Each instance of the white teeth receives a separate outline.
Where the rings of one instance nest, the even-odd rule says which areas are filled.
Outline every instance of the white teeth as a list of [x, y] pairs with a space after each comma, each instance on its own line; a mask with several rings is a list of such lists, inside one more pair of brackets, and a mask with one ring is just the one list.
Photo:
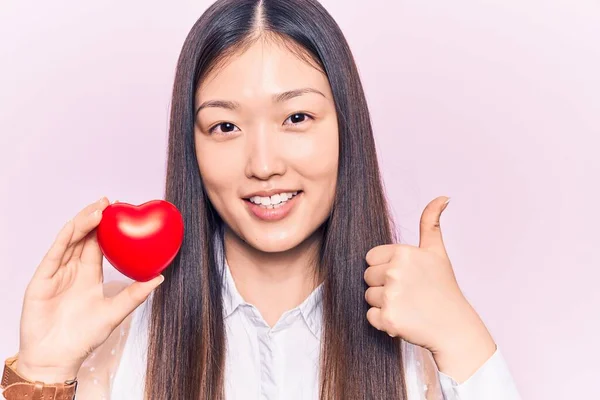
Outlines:
[[263, 206], [267, 208], [276, 208], [282, 205], [286, 202], [293, 197], [298, 194], [298, 190], [294, 192], [288, 192], [276, 194], [270, 197], [254, 196], [248, 199], [252, 203]]
[[270, 201], [272, 205], [278, 204], [283, 201], [287, 200], [287, 197], [285, 200], [280, 197], [283, 197], [278, 194], [274, 194], [276, 195], [271, 196]]

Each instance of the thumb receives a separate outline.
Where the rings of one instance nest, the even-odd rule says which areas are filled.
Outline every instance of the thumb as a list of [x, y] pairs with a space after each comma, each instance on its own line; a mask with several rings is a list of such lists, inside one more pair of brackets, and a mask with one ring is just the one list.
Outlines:
[[118, 294], [111, 299], [113, 303], [111, 307], [114, 311], [114, 320], [115, 326], [119, 324], [140, 305], [144, 302], [154, 289], [160, 285], [164, 280], [164, 276], [162, 274], [146, 282], [139, 282], [137, 281], [132, 283]]
[[437, 252], [442, 255], [447, 256], [447, 255], [443, 241], [440, 225], [440, 218], [451, 198], [442, 196], [433, 200], [425, 207], [420, 220], [420, 238], [419, 247], [436, 251]]

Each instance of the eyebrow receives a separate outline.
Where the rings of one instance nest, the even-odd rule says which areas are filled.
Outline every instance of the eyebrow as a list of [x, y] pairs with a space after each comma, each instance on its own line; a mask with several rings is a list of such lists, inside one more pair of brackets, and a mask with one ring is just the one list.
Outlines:
[[[280, 93], [272, 96], [272, 101], [275, 103], [280, 103], [302, 95], [308, 93], [315, 93], [320, 95], [326, 98], [324, 94], [318, 90], [313, 88], [301, 88]], [[220, 108], [224, 108], [230, 110], [236, 110], [240, 108], [240, 104], [234, 101], [220, 100], [209, 100], [202, 103], [198, 108], [195, 113], [196, 116], [203, 108], [215, 107]]]

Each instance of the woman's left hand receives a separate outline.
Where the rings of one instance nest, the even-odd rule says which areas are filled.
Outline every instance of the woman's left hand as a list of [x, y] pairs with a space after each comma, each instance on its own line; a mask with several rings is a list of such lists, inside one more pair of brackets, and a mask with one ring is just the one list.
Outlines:
[[402, 244], [379, 245], [367, 252], [366, 261], [369, 266], [365, 271], [364, 278], [369, 287], [365, 294], [366, 301], [372, 306], [366, 314], [370, 324], [394, 337], [399, 336], [407, 341], [430, 350], [440, 370], [458, 379], [466, 378], [494, 353], [496, 346], [491, 336], [478, 315], [461, 292], [443, 242], [439, 219], [447, 204], [448, 197], [438, 197], [429, 203], [423, 211], [420, 222], [420, 242], [418, 247]]

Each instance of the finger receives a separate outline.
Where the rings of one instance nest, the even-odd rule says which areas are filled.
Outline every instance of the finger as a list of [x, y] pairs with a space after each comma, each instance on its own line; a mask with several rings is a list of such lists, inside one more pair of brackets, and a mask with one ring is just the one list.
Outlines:
[[80, 222], [79, 229], [81, 230], [75, 232], [78, 233], [82, 236], [78, 242], [73, 244], [73, 258], [80, 258], [86, 241], [94, 230], [99, 224], [101, 220], [102, 216], [102, 210], [96, 210]]
[[84, 235], [85, 232], [89, 232], [95, 228], [99, 223], [103, 212], [97, 209], [86, 217], [82, 216], [78, 220], [74, 220], [74, 233], [69, 246], [63, 258], [62, 264], [66, 264], [70, 260], [80, 258], [87, 234]]
[[119, 294], [112, 298], [112, 307], [115, 311], [113, 323], [116, 327], [119, 324], [141, 304], [143, 303], [153, 290], [157, 287], [164, 281], [164, 275], [160, 275], [146, 282], [134, 282], [124, 289]]
[[[102, 279], [102, 264], [103, 254], [98, 243], [97, 236], [97, 230], [95, 229], [89, 233], [86, 239], [82, 249], [81, 255], [81, 259], [84, 263], [94, 265], [100, 266], [98, 273], [101, 281]], [[114, 200], [111, 204], [116, 204], [119, 200]], [[105, 207], [102, 211], [104, 211]]]
[[93, 274], [95, 279], [99, 282], [103, 282], [103, 272], [102, 268], [103, 254], [98, 243], [97, 236], [97, 231], [95, 228], [87, 237], [84, 242], [83, 249], [80, 257], [82, 262], [86, 267], [90, 269], [89, 272]]
[[109, 203], [108, 199], [106, 197], [102, 197], [100, 200], [87, 206], [76, 215], [74, 219], [75, 225], [75, 232], [72, 239], [71, 243], [75, 244], [81, 240], [95, 227], [94, 223], [90, 223], [90, 217], [93, 217], [95, 211], [100, 210], [100, 214], [95, 214], [96, 218], [100, 215], [102, 210], [104, 210]]
[[365, 270], [364, 277], [365, 282], [371, 287], [385, 286], [386, 280], [386, 271], [389, 266], [386, 264], [380, 264], [382, 265], [377, 265], [369, 267]]
[[[103, 255], [98, 242], [98, 232], [95, 228], [97, 228], [100, 222], [97, 224], [92, 231], [88, 234], [82, 249], [81, 250], [81, 261], [87, 264], [97, 265], [101, 266], [98, 272], [98, 276], [102, 281], [102, 259]], [[114, 204], [119, 202], [119, 200], [116, 200], [109, 204]], [[101, 210], [104, 211], [108, 205]], [[102, 221], [102, 217], [100, 217], [100, 221]]]
[[82, 251], [81, 258], [82, 262], [89, 264], [99, 264], [102, 262], [103, 254], [98, 243], [97, 234], [97, 229], [94, 229], [87, 237], [84, 243]]
[[420, 220], [420, 238], [419, 247], [436, 251], [443, 255], [446, 255], [446, 251], [444, 246], [440, 224], [440, 218], [442, 213], [450, 200], [450, 198], [442, 196], [433, 200], [425, 207]]
[[72, 241], [68, 259], [72, 258], [76, 259], [81, 257], [85, 240], [84, 240], [90, 233], [94, 229], [98, 226], [101, 220], [103, 211], [109, 204], [108, 200], [104, 197], [93, 206], [88, 214], [79, 213], [74, 219], [75, 225], [75, 232]]
[[376, 287], [371, 287], [366, 290], [365, 295], [365, 299], [369, 305], [374, 306], [372, 307], [382, 308], [384, 303], [384, 294], [385, 288], [381, 286]]
[[373, 307], [371, 307], [367, 312], [367, 319], [370, 324], [377, 329], [381, 331], [384, 330], [383, 323], [382, 315], [382, 311], [381, 308]]
[[34, 278], [51, 278], [60, 267], [62, 258], [71, 240], [74, 230], [74, 224], [72, 220], [69, 220], [58, 233], [52, 245], [42, 260], [34, 274]]
[[392, 258], [394, 254], [394, 250], [396, 245], [392, 244], [383, 245], [377, 246], [373, 248], [366, 254], [365, 259], [368, 265], [373, 266], [375, 265], [388, 263]]

